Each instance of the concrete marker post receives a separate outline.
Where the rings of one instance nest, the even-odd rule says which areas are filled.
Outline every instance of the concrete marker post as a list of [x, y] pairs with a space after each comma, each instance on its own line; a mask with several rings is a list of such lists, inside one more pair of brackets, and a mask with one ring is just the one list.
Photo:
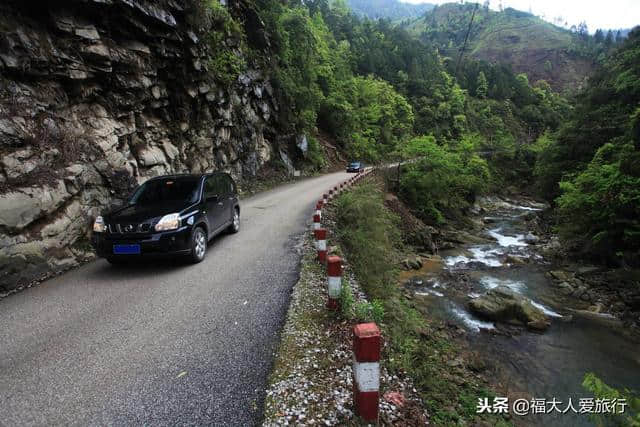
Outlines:
[[317, 258], [321, 263], [325, 263], [327, 255], [327, 230], [322, 228], [314, 230], [316, 240]]
[[338, 256], [328, 256], [327, 261], [327, 294], [328, 292], [327, 308], [333, 311], [339, 310], [340, 306], [339, 301], [342, 285], [342, 259]]
[[355, 326], [353, 330], [353, 351], [354, 355], [353, 368], [353, 377], [354, 403], [357, 415], [369, 422], [377, 422], [379, 413], [380, 358], [381, 342], [381, 331], [375, 323], [363, 323]]
[[316, 213], [316, 214], [313, 215], [313, 230], [317, 230], [320, 229], [321, 225], [321, 215]]
[[316, 203], [316, 207], [315, 214], [316, 215], [320, 216], [320, 220], [322, 216], [322, 211], [321, 213], [322, 207], [322, 202], [320, 201]]

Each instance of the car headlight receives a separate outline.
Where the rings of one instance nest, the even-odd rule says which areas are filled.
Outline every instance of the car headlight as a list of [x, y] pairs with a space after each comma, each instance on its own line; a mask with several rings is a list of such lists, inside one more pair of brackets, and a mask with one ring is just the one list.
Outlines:
[[93, 231], [98, 233], [102, 233], [106, 231], [106, 226], [104, 222], [104, 220], [102, 216], [98, 216], [95, 220], [93, 226]]
[[163, 216], [155, 226], [155, 231], [164, 231], [173, 230], [179, 228], [180, 224], [180, 217], [178, 213], [175, 213]]

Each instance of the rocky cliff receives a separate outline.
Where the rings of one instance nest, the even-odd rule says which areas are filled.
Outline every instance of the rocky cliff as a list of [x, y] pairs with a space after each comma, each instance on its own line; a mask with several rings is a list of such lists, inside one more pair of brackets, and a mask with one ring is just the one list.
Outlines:
[[[238, 74], [222, 83], [211, 59], [219, 49], [241, 58], [244, 54], [214, 21], [202, 19], [202, 4], [194, 1], [92, 0], [46, 2], [24, 0], [4, 2], [0, 6], [0, 216], [0, 293], [24, 285], [41, 276], [69, 268], [93, 256], [87, 238], [93, 218], [137, 184], [155, 175], [177, 172], [227, 171], [239, 180], [252, 176], [274, 157], [287, 159], [287, 141], [278, 139], [276, 120], [278, 110], [268, 72], [244, 57]], [[213, 45], [209, 35], [213, 30], [222, 34]]]

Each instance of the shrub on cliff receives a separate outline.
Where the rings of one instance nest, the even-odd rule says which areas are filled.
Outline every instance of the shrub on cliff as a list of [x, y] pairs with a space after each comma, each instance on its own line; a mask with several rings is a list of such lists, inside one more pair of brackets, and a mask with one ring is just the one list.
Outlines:
[[414, 139], [403, 148], [403, 157], [417, 160], [402, 166], [403, 171], [400, 181], [400, 197], [412, 207], [425, 222], [432, 224], [438, 224], [444, 222], [446, 216], [457, 216], [474, 201], [476, 195], [486, 190], [490, 182], [490, 174], [487, 162], [474, 153], [476, 146], [473, 138], [463, 138], [459, 144], [445, 148], [437, 144], [434, 136], [422, 136]]

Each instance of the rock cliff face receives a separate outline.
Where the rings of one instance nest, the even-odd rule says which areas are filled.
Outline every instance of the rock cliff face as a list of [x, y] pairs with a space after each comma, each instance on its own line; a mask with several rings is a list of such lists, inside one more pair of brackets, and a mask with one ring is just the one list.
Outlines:
[[276, 117], [278, 109], [267, 72], [249, 64], [228, 86], [214, 79], [209, 59], [212, 49], [229, 49], [239, 55], [243, 54], [230, 43], [213, 46], [203, 41], [209, 28], [198, 28], [192, 23], [193, 1], [83, 0], [44, 3], [43, 1], [2, 2], [0, 6], [0, 246], [0, 293], [25, 284], [38, 277], [70, 267], [93, 256], [86, 240], [94, 217], [140, 182], [157, 175], [175, 172], [227, 171], [239, 180], [251, 177], [273, 157], [287, 156], [287, 143], [277, 140]]

